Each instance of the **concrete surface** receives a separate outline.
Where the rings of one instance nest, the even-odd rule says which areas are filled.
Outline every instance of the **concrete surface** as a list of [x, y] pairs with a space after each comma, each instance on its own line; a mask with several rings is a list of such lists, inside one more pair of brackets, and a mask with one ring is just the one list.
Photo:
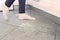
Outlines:
[[26, 12], [27, 14], [32, 16], [36, 18], [36, 20], [32, 21], [34, 20], [18, 20], [18, 16], [14, 16], [17, 14], [18, 14], [18, 10], [15, 9], [14, 11], [10, 11], [8, 15], [9, 16], [9, 20], [7, 21], [3, 20], [2, 12], [0, 12], [0, 40], [59, 40], [60, 38], [60, 33], [59, 29], [60, 31], [60, 26], [56, 24], [56, 23], [49, 19], [41, 15], [35, 11], [31, 9], [27, 9]]

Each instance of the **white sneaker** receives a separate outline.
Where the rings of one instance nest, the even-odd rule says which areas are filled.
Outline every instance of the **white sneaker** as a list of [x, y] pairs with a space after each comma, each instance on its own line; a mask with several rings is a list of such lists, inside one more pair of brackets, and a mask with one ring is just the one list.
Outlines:
[[35, 20], [35, 18], [30, 16], [26, 14], [19, 14], [19, 19], [26, 20]]
[[2, 6], [3, 16], [5, 20], [8, 20], [8, 16], [9, 8], [4, 4], [0, 5]]

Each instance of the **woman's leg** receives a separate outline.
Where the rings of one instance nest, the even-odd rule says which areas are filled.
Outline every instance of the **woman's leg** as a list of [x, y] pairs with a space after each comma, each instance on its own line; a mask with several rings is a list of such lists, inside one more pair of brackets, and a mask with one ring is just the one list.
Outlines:
[[7, 7], [11, 7], [11, 6], [15, 0], [6, 0], [5, 4]]
[[2, 6], [3, 14], [4, 19], [7, 20], [8, 19], [8, 15], [7, 15], [9, 11], [9, 7], [12, 5], [15, 0], [5, 0], [7, 1], [0, 6]]
[[24, 19], [35, 20], [35, 18], [30, 16], [25, 13], [25, 6], [26, 0], [19, 0], [19, 19]]
[[25, 13], [25, 4], [26, 0], [19, 0], [19, 13]]

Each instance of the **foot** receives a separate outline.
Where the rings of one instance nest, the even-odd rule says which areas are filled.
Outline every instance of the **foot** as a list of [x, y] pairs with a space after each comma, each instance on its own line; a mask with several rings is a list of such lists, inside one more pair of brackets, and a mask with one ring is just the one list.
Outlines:
[[9, 8], [4, 4], [0, 5], [2, 6], [3, 16], [5, 20], [8, 20], [8, 16]]
[[26, 20], [35, 20], [35, 18], [30, 16], [26, 14], [19, 14], [19, 19]]
[[8, 16], [7, 15], [3, 15], [4, 20], [8, 21], [6, 20], [8, 20]]

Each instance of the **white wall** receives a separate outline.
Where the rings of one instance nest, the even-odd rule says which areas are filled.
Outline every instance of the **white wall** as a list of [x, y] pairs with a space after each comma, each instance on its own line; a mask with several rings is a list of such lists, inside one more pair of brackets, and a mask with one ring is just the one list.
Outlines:
[[60, 17], [60, 0], [37, 0], [39, 1], [35, 0], [28, 0], [28, 3], [33, 6], [35, 7], [43, 10], [49, 12], [49, 13], [58, 17]]

